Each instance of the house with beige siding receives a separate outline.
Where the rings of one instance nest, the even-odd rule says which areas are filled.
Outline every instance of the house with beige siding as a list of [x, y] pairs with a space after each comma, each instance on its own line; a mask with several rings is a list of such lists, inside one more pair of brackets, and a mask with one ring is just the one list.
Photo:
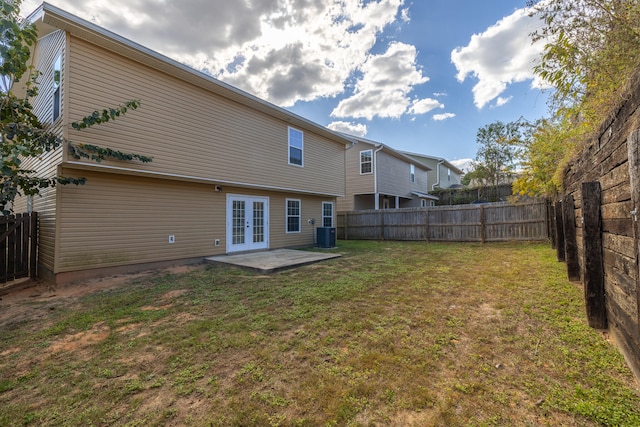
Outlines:
[[427, 155], [408, 152], [402, 152], [407, 156], [426, 165], [430, 168], [429, 175], [430, 190], [433, 190], [437, 188], [449, 188], [461, 185], [461, 183], [464, 172], [448, 161], [446, 159]]
[[[153, 162], [111, 160], [99, 162], [71, 157], [67, 144], [26, 165], [44, 176], [86, 177], [86, 185], [67, 185], [45, 190], [40, 196], [19, 201], [15, 211], [31, 209], [40, 213], [39, 274], [59, 282], [110, 273], [152, 268], [169, 264], [197, 262], [208, 256], [258, 250], [314, 245], [316, 226], [334, 226], [337, 197], [345, 196], [345, 148], [351, 145], [351, 139], [244, 92], [51, 5], [45, 3], [28, 18], [36, 24], [40, 36], [33, 50], [33, 65], [41, 72], [39, 93], [33, 105], [40, 119], [72, 144], [86, 143], [151, 157]], [[141, 107], [112, 122], [78, 131], [69, 125], [94, 111], [134, 99], [140, 100]]]
[[357, 137], [353, 137], [356, 141], [347, 149], [346, 160], [346, 196], [338, 198], [338, 211], [348, 211], [374, 209], [386, 209], [420, 207], [429, 206], [431, 200], [438, 200], [433, 196], [428, 195], [428, 174], [429, 168], [425, 165], [386, 145], [378, 142]]

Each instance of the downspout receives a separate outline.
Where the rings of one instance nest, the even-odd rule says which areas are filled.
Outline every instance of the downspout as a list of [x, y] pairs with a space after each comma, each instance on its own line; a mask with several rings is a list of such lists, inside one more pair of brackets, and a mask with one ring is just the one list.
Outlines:
[[378, 191], [377, 168], [377, 153], [382, 150], [385, 146], [381, 146], [373, 152], [373, 160], [374, 182], [374, 198], [375, 196], [374, 206], [375, 210], [379, 210], [379, 196]]
[[437, 164], [437, 182], [433, 184], [432, 185], [432, 190], [433, 190], [438, 186], [440, 185], [440, 167], [444, 162], [445, 160], [443, 159], [441, 160], [439, 160]]

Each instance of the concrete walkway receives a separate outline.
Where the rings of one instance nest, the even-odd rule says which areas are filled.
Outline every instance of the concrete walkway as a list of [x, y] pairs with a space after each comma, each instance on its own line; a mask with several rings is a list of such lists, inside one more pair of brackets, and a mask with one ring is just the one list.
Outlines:
[[324, 252], [315, 252], [285, 249], [278, 249], [269, 251], [217, 256], [205, 258], [205, 262], [215, 264], [224, 264], [233, 265], [263, 273], [270, 273], [302, 266], [326, 260], [340, 257], [340, 254]]

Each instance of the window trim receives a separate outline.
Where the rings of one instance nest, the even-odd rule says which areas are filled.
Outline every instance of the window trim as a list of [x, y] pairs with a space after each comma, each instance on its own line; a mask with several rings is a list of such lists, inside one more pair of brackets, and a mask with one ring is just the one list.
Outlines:
[[[365, 175], [372, 174], [373, 172], [373, 152], [372, 148], [367, 150], [363, 150], [359, 152], [360, 156], [359, 158], [360, 170], [360, 175]], [[366, 162], [363, 162], [362, 157], [363, 153], [367, 153], [367, 151], [370, 155], [370, 160]], [[365, 164], [369, 164], [370, 166], [370, 171], [368, 172], [363, 172], [363, 165]]]
[[426, 208], [427, 206], [427, 200], [423, 198], [421, 200], [421, 208]]
[[[334, 227], [334, 214], [335, 210], [334, 203], [332, 202], [322, 202], [322, 210], [321, 215], [322, 223], [322, 227]], [[330, 217], [325, 215], [325, 205], [327, 205], [331, 206], [331, 215]], [[330, 218], [330, 225], [325, 225], [325, 218]]]
[[415, 166], [414, 164], [410, 164], [410, 183], [415, 183], [415, 177], [416, 179], [415, 172]]
[[[304, 167], [304, 132], [298, 129], [288, 126], [288, 164], [294, 166], [300, 167]], [[291, 150], [293, 149], [300, 150], [300, 164], [292, 162]], [[298, 132], [300, 135], [300, 143], [301, 147], [299, 147], [292, 145], [292, 132]]]
[[[297, 234], [301, 233], [302, 225], [302, 214], [301, 199], [295, 199], [287, 198], [285, 208], [285, 228], [286, 234]], [[289, 202], [298, 202], [298, 215], [289, 215]], [[298, 229], [293, 231], [289, 231], [289, 218], [298, 218]]]

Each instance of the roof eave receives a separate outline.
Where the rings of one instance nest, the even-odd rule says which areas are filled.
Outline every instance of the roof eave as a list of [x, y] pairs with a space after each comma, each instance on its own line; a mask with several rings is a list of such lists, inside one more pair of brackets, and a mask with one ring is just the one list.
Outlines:
[[44, 1], [41, 6], [29, 15], [28, 19], [36, 24], [39, 30], [46, 34], [56, 29], [61, 29], [79, 38], [93, 43], [150, 67], [171, 75], [193, 84], [211, 92], [286, 122], [293, 126], [313, 132], [342, 145], [350, 144], [351, 140], [340, 134], [232, 86], [150, 49], [97, 25], [76, 16]]

